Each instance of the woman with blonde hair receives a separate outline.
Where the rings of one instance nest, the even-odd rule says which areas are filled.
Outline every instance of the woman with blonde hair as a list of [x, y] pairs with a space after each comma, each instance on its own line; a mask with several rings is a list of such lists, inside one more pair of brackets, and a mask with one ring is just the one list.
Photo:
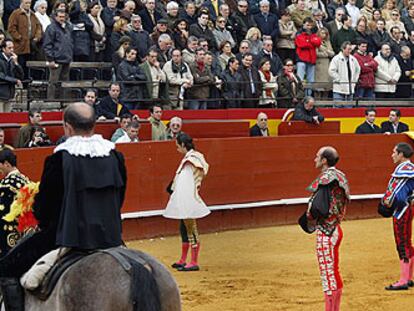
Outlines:
[[404, 24], [400, 19], [400, 13], [398, 9], [395, 9], [391, 11], [391, 19], [386, 22], [386, 26], [385, 27], [386, 29], [389, 33], [391, 36], [391, 29], [395, 26], [399, 28], [402, 33], [407, 34]]
[[257, 27], [251, 27], [248, 31], [245, 38], [247, 40], [250, 42], [250, 53], [254, 55], [256, 55], [261, 51], [263, 46], [262, 35], [260, 31]]
[[396, 8], [394, 0], [387, 0], [384, 4], [384, 5], [381, 11], [382, 16], [387, 23], [391, 18], [392, 11]]
[[[315, 90], [316, 92], [316, 97], [324, 98], [328, 96], [328, 92], [332, 89], [332, 84], [330, 83], [330, 79], [328, 71], [330, 61], [335, 54], [332, 47], [330, 40], [329, 32], [327, 28], [324, 27], [318, 30], [317, 34], [321, 39], [321, 45], [316, 49], [317, 57], [315, 71], [315, 76], [317, 80], [317, 86]], [[318, 85], [322, 86], [319, 89]]]
[[277, 79], [270, 70], [271, 66], [270, 60], [266, 59], [262, 59], [259, 66], [259, 74], [262, 84], [262, 90], [259, 102], [259, 108], [276, 108], [276, 96], [278, 88]]
[[113, 31], [112, 31], [110, 44], [114, 53], [116, 48], [119, 47], [119, 41], [122, 36], [126, 36], [128, 31], [128, 20], [124, 18], [120, 18], [114, 23], [113, 27]]
[[363, 16], [368, 20], [366, 21], [371, 22], [373, 19], [374, 5], [374, 1], [372, 0], [364, 0], [364, 4], [363, 8], [361, 8], [360, 12], [361, 16]]

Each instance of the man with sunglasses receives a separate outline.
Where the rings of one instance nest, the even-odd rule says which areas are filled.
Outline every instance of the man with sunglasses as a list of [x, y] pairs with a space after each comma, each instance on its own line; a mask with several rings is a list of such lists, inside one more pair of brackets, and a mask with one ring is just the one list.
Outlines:
[[234, 37], [237, 42], [241, 42], [246, 36], [248, 30], [252, 27], [256, 27], [256, 23], [253, 17], [249, 14], [248, 9], [248, 0], [239, 0], [237, 4], [237, 11], [233, 13], [230, 20], [233, 26], [234, 32]]

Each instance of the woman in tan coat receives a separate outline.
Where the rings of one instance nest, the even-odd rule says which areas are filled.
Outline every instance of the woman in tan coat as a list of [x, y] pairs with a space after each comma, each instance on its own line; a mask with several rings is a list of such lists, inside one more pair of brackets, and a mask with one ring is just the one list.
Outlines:
[[31, 0], [21, 0], [21, 7], [12, 12], [8, 22], [8, 31], [14, 43], [14, 52], [19, 56], [18, 60], [27, 75], [26, 63], [37, 50], [40, 49], [40, 42], [42, 35], [42, 27], [34, 12], [30, 8], [31, 4]]
[[315, 75], [317, 84], [315, 90], [318, 97], [323, 98], [327, 97], [327, 93], [332, 89], [332, 85], [329, 81], [330, 79], [328, 71], [330, 60], [335, 54], [331, 45], [329, 35], [329, 31], [325, 28], [320, 28], [317, 34], [321, 39], [322, 43], [318, 49], [317, 47], [317, 58], [315, 71]]
[[293, 21], [291, 19], [290, 12], [286, 10], [281, 12], [281, 17], [279, 21], [280, 38], [277, 42], [277, 52], [280, 57], [282, 62], [288, 58], [294, 60], [295, 58], [295, 39], [297, 31]]

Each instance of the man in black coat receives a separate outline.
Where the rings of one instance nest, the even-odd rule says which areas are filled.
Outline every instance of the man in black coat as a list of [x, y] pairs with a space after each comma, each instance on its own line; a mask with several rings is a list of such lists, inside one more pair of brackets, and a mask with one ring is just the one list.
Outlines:
[[155, 0], [148, 0], [145, 4], [145, 8], [144, 8], [138, 12], [142, 19], [142, 23], [143, 29], [147, 31], [148, 33], [152, 33], [158, 21], [158, 20], [162, 18], [161, 14], [157, 11], [155, 9]]
[[[65, 248], [88, 251], [116, 247], [122, 245], [121, 228], [121, 208], [124, 200], [126, 184], [126, 171], [123, 155], [115, 150], [115, 145], [99, 136], [93, 135], [93, 131], [95, 124], [95, 116], [92, 107], [84, 103], [75, 103], [68, 106], [64, 113], [64, 128], [69, 137], [65, 142], [56, 147], [53, 154], [46, 158], [40, 185], [39, 192], [35, 197], [33, 208], [34, 215], [39, 222], [39, 231], [13, 248], [7, 255], [0, 260], [0, 281], [2, 292], [5, 302], [9, 304], [6, 310], [23, 310], [24, 302], [24, 293], [19, 283], [19, 278], [41, 257], [52, 250], [58, 248]], [[81, 149], [83, 154], [78, 154]]]
[[250, 135], [251, 137], [260, 136], [265, 136], [265, 137], [269, 136], [268, 121], [268, 117], [265, 113], [261, 112], [260, 112], [257, 117], [257, 122], [254, 126], [250, 128]]
[[108, 91], [109, 95], [103, 98], [100, 102], [95, 105], [96, 117], [100, 119], [113, 119], [119, 121], [121, 116], [127, 114], [132, 116], [132, 114], [126, 106], [119, 100], [119, 96], [121, 92], [120, 84], [115, 82], [110, 84]]
[[255, 61], [255, 66], [258, 68], [262, 60], [265, 59], [269, 60], [271, 65], [271, 71], [274, 76], [279, 76], [281, 73], [283, 69], [283, 65], [281, 60], [279, 56], [274, 52], [273, 51], [273, 41], [270, 39], [265, 39], [263, 42], [263, 48], [257, 55]]
[[259, 98], [261, 94], [262, 88], [262, 83], [259, 74], [258, 70], [253, 66], [253, 56], [250, 52], [243, 55], [242, 61], [242, 65], [239, 69], [240, 77], [239, 84], [240, 82], [241, 93], [240, 108], [256, 108], [258, 104]]
[[254, 19], [259, 29], [263, 35], [271, 37], [272, 40], [277, 40], [279, 33], [279, 19], [277, 15], [269, 12], [270, 10], [270, 3], [266, 0], [260, 2], [260, 13], [254, 15]]
[[366, 120], [365, 122], [358, 126], [355, 132], [357, 134], [376, 134], [381, 133], [381, 129], [375, 124], [376, 110], [373, 108], [369, 108], [365, 110], [365, 114]]
[[132, 15], [131, 20], [131, 29], [127, 34], [131, 39], [131, 47], [136, 49], [138, 52], [139, 59], [144, 59], [146, 55], [152, 44], [149, 33], [143, 29], [141, 17], [138, 15]]
[[323, 122], [324, 121], [324, 117], [317, 111], [316, 107], [314, 107], [315, 102], [314, 98], [310, 96], [306, 96], [303, 101], [303, 102], [297, 105], [296, 105], [294, 113], [292, 120], [299, 121], [304, 121], [308, 123], [319, 124]]
[[18, 56], [14, 52], [14, 45], [12, 39], [5, 39], [1, 47], [2, 53], [0, 53], [0, 112], [11, 112], [11, 104], [8, 102], [14, 97], [15, 91], [15, 86], [17, 85], [21, 86], [22, 84], [21, 80], [24, 74], [22, 68], [18, 62]]
[[400, 54], [396, 56], [399, 66], [401, 70], [401, 75], [399, 80], [397, 84], [396, 93], [399, 98], [412, 98], [412, 82], [411, 78], [412, 70], [414, 69], [414, 65], [411, 53], [411, 49], [407, 46], [403, 46], [401, 49]]
[[389, 121], [385, 121], [381, 123], [381, 129], [382, 133], [391, 134], [400, 133], [409, 131], [409, 127], [406, 123], [400, 122], [401, 113], [399, 109], [391, 109], [389, 116]]
[[201, 11], [198, 18], [198, 22], [190, 26], [189, 30], [189, 34], [198, 38], [198, 39], [203, 38], [207, 40], [210, 50], [215, 51], [217, 50], [217, 44], [213, 32], [209, 29], [208, 25], [209, 19], [209, 15], [208, 10], [204, 8]]
[[248, 30], [252, 27], [256, 27], [256, 23], [252, 15], [249, 14], [248, 9], [248, 0], [240, 0], [237, 4], [237, 11], [232, 14], [230, 19], [233, 26], [234, 34], [233, 38], [239, 43], [245, 38]]

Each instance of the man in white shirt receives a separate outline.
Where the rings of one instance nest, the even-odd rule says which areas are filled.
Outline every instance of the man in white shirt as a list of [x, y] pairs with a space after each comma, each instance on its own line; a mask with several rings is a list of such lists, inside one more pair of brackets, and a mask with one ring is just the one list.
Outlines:
[[124, 135], [118, 138], [115, 142], [116, 143], [123, 143], [138, 142], [139, 140], [138, 136], [139, 132], [140, 125], [138, 121], [132, 121], [126, 125], [126, 135]]

